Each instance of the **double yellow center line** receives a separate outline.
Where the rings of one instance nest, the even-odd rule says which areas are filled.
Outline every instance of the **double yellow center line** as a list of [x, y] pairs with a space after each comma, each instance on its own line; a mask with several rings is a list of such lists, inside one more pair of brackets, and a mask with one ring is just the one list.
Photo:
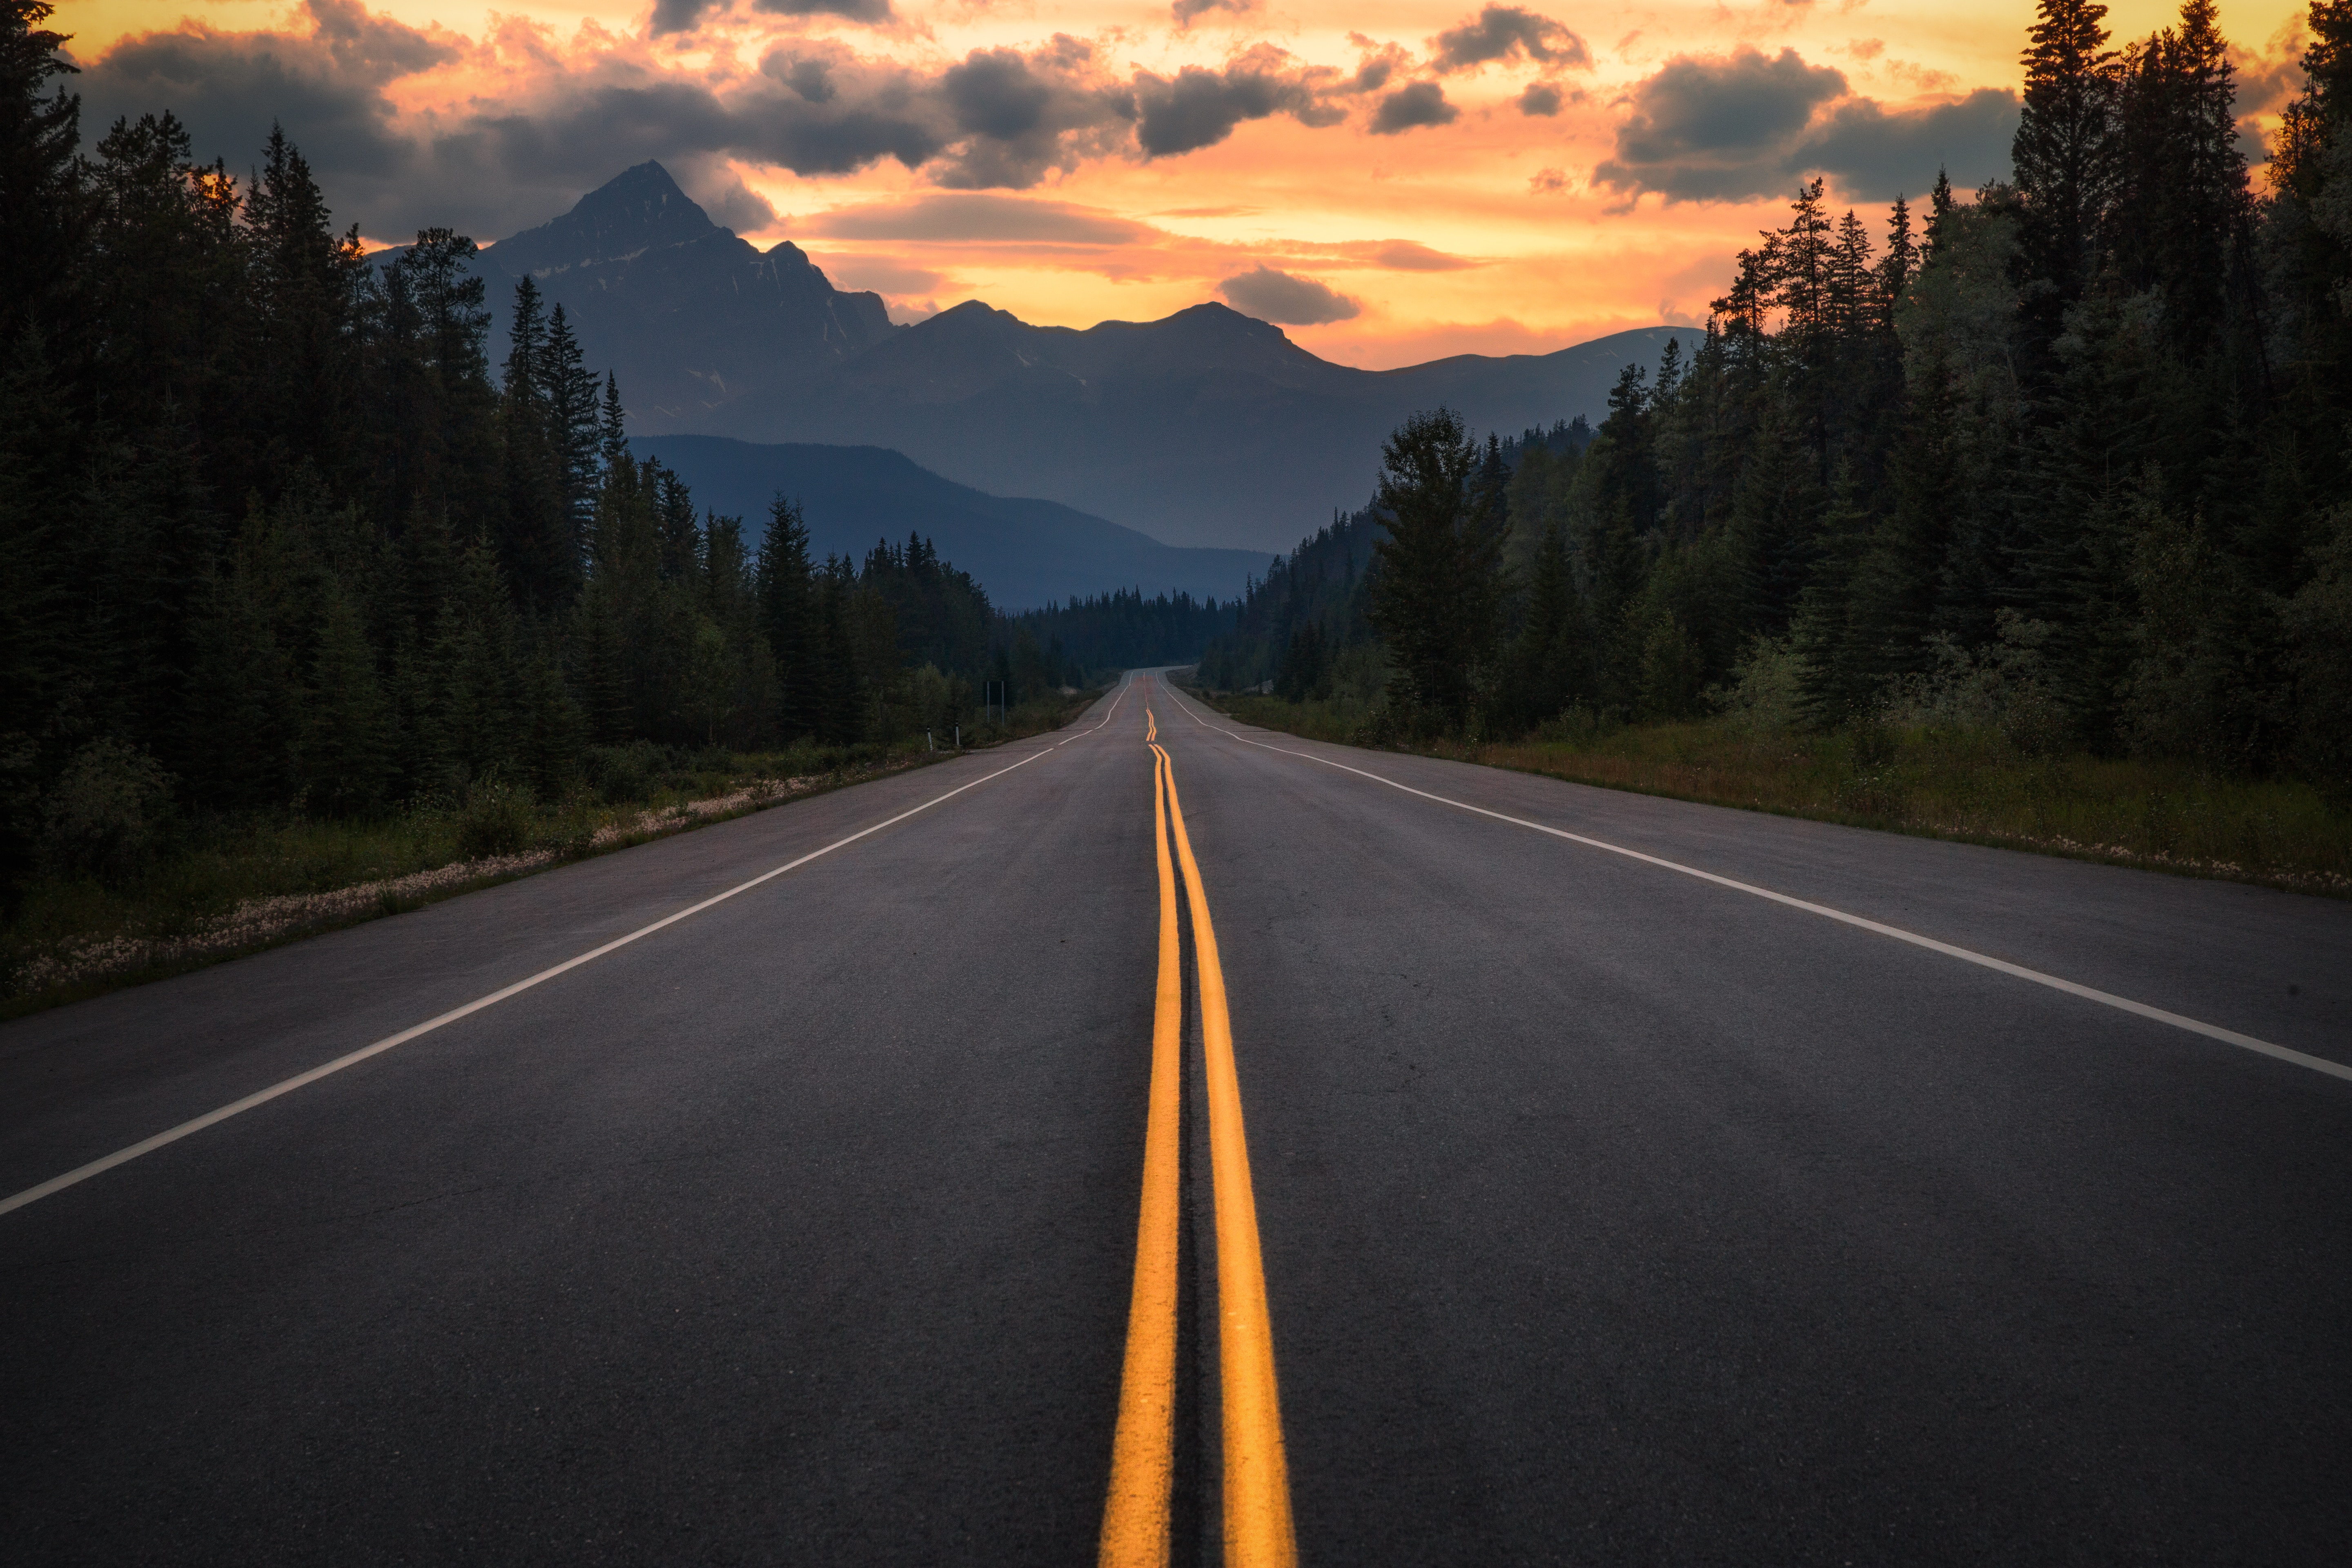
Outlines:
[[1224, 1560], [1230, 1568], [1291, 1568], [1297, 1557], [1266, 1293], [1223, 976], [1202, 877], [1192, 850], [1168, 753], [1156, 743], [1156, 718], [1147, 710], [1147, 739], [1155, 758], [1155, 831], [1160, 914], [1153, 1050], [1136, 1268], [1111, 1475], [1098, 1554], [1103, 1568], [1163, 1568], [1170, 1562], [1175, 1431], [1179, 1267], [1181, 976], [1175, 866], [1181, 867], [1193, 933], [1203, 1040], [1217, 1258]]

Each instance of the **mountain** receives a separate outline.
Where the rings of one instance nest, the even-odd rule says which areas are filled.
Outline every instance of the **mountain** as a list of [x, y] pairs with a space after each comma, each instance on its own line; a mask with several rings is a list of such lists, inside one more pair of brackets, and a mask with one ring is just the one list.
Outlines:
[[1306, 352], [1276, 327], [1214, 303], [1196, 306], [1153, 323], [1107, 322], [1083, 331], [1034, 325], [971, 301], [899, 331], [808, 377], [713, 407], [699, 427], [749, 438], [877, 442], [988, 489], [1029, 491], [1116, 518], [1172, 542], [1286, 548], [1342, 505], [1360, 506], [1373, 490], [1382, 442], [1409, 414], [1445, 405], [1477, 429], [1510, 433], [1583, 414], [1598, 423], [1620, 371], [1629, 360], [1651, 366], [1666, 340], [1681, 337], [1686, 353], [1700, 339], [1688, 329], [1643, 328], [1542, 356], [1460, 356], [1382, 373], [1334, 364]]
[[477, 263], [488, 282], [501, 337], [514, 282], [528, 274], [572, 319], [588, 364], [617, 374], [636, 425], [646, 429], [706, 429], [713, 410], [746, 396], [770, 395], [896, 333], [878, 294], [837, 290], [795, 244], [781, 243], [763, 252], [709, 219], [656, 162], [635, 166], [582, 199], [570, 214], [483, 248]]
[[1582, 415], [1597, 423], [1622, 367], [1654, 363], [1667, 340], [1700, 341], [1690, 328], [1639, 328], [1545, 355], [1458, 356], [1381, 373], [1336, 364], [1305, 351], [1276, 327], [1213, 303], [1152, 322], [1107, 322], [1084, 330], [1036, 326], [973, 300], [911, 326], [892, 326], [878, 295], [838, 290], [794, 244], [760, 250], [709, 219], [657, 163], [646, 163], [584, 196], [571, 214], [486, 247], [478, 261], [500, 312], [526, 273], [574, 319], [588, 364], [617, 373], [635, 431], [651, 435], [712, 434], [752, 442], [896, 448], [921, 465], [996, 495], [1035, 495], [1181, 545], [1286, 550], [1339, 508], [1361, 505], [1376, 480], [1381, 442], [1409, 414], [1444, 404], [1477, 430], [1512, 433]]
[[670, 435], [632, 438], [638, 457], [656, 456], [690, 486], [698, 505], [744, 519], [752, 540], [763, 533], [771, 500], [779, 493], [801, 501], [815, 553], [862, 556], [881, 538], [897, 544], [916, 531], [934, 541], [943, 559], [975, 576], [1001, 609], [1028, 608], [1121, 587], [1139, 587], [1148, 595], [1181, 590], [1200, 598], [1234, 599], [1252, 574], [1263, 575], [1272, 557], [1255, 551], [1171, 547], [1125, 527], [1051, 501], [998, 497], [949, 480], [893, 451], [868, 446], [762, 445], [709, 436]]

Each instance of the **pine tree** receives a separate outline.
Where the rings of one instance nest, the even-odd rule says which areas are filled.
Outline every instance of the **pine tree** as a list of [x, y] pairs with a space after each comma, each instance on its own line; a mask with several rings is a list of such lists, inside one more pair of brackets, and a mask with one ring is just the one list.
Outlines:
[[1887, 252], [1877, 266], [1880, 318], [1891, 327], [1896, 309], [1918, 272], [1922, 258], [1919, 246], [1914, 236], [1910, 213], [1905, 199], [1898, 195], [1890, 212]]
[[60, 300], [83, 257], [89, 212], [76, 162], [80, 141], [79, 97], [60, 88], [44, 95], [50, 79], [74, 73], [79, 68], [58, 57], [66, 37], [41, 26], [54, 12], [47, 0], [0, 0], [0, 348], [12, 352], [27, 325], [41, 324], [49, 334], [76, 324], [59, 316]]
[[499, 553], [509, 584], [520, 604], [548, 613], [569, 605], [576, 591], [577, 552], [572, 519], [568, 448], [572, 433], [559, 422], [570, 413], [558, 400], [569, 395], [563, 384], [568, 368], [553, 359], [540, 293], [528, 275], [517, 282], [500, 405], [505, 495]]
[[563, 530], [559, 547], [567, 582], [574, 591], [583, 573], [586, 542], [593, 522], [602, 465], [597, 381], [584, 366], [583, 354], [563, 306], [558, 303], [550, 318], [544, 357], [549, 403], [549, 426], [561, 475]]
[[343, 479], [353, 472], [360, 449], [359, 365], [356, 314], [365, 266], [356, 226], [340, 237], [333, 232], [325, 199], [302, 153], [273, 124], [261, 168], [253, 176], [243, 206], [243, 226], [253, 269], [254, 319], [247, 342], [240, 413], [249, 425], [242, 442], [257, 467], [257, 479], [305, 464], [319, 475]]
[[2222, 328], [2229, 272], [2252, 213], [2243, 155], [2237, 147], [2232, 72], [2210, 0], [2185, 0], [2179, 25], [2126, 50], [2119, 73], [2116, 140], [2116, 198], [2106, 218], [2105, 239], [2120, 287], [2129, 291], [2159, 290], [2164, 298], [2166, 334], [2179, 351], [2193, 356], [2210, 349]]
[[776, 726], [786, 742], [814, 733], [822, 727], [824, 711], [818, 669], [816, 609], [813, 590], [808, 531], [798, 505], [779, 495], [772, 503], [769, 525], [761, 547], [755, 573], [759, 623], [768, 644], [780, 692]]
[[1519, 726], [1531, 727], [1555, 717], [1575, 702], [1593, 700], [1591, 640], [1576, 584], [1566, 529], [1555, 523], [1544, 530], [1533, 556], [1522, 627], [1511, 651], [1507, 709]]
[[2095, 269], [2095, 245], [2117, 184], [2115, 53], [2106, 48], [2105, 6], [2094, 0], [2042, 0], [2024, 56], [2025, 89], [2011, 159], [2026, 215], [2021, 251], [2022, 308], [2041, 345], [2057, 337], [2065, 309], [2083, 296]]
[[604, 384], [599, 433], [600, 453], [605, 471], [609, 474], [628, 454], [625, 414], [614, 374], [607, 371]]
[[1458, 416], [1444, 408], [1410, 417], [1386, 443], [1375, 505], [1387, 532], [1376, 547], [1379, 570], [1370, 608], [1371, 622], [1387, 641], [1395, 664], [1394, 691], [1401, 708], [1445, 732], [1459, 732], [1467, 725], [1496, 653], [1502, 602], [1501, 552], [1507, 520], [1494, 513], [1501, 484], [1481, 463]]
[[391, 780], [392, 714], [379, 682], [374, 658], [359, 610], [338, 587], [330, 591], [323, 605], [318, 648], [313, 659], [299, 751], [306, 802], [312, 810], [341, 816], [370, 812], [382, 805]]

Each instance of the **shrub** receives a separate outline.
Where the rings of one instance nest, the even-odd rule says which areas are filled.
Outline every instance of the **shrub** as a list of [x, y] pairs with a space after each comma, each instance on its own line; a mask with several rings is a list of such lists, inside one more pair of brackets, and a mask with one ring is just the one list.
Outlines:
[[90, 876], [110, 883], [128, 880], [151, 864], [168, 824], [171, 806], [170, 780], [159, 763], [142, 750], [110, 737], [89, 743], [75, 755], [44, 803], [40, 858], [52, 874]]
[[527, 786], [512, 784], [493, 774], [477, 782], [470, 789], [458, 825], [458, 849], [465, 859], [519, 854], [530, 847], [534, 824], [532, 794]]
[[584, 755], [587, 775], [599, 798], [606, 804], [625, 804], [647, 800], [657, 789], [666, 763], [661, 751], [650, 742], [639, 740], [622, 746], [599, 746], [587, 748]]

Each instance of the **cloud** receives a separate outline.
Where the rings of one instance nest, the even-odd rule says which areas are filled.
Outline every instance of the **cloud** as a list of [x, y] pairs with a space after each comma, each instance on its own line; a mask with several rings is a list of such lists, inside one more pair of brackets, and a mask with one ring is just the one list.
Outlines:
[[725, 0], [656, 0], [650, 21], [650, 31], [656, 37], [690, 30], [698, 25], [703, 15], [716, 6], [723, 5]]
[[2019, 116], [2019, 100], [2010, 89], [1981, 89], [1957, 101], [1890, 111], [1874, 100], [1858, 98], [1838, 104], [1784, 162], [1783, 176], [1819, 172], [1833, 175], [1842, 192], [1860, 199], [1886, 200], [1899, 194], [1916, 195], [1932, 184], [1936, 168], [1948, 169], [1957, 187], [1970, 188], [2007, 174]]
[[1633, 195], [1644, 190], [1663, 192], [1671, 200], [1737, 199], [1775, 192], [1784, 181], [1784, 153], [1803, 132], [1818, 106], [1845, 95], [1846, 79], [1834, 68], [1810, 67], [1790, 47], [1774, 58], [1745, 45], [1728, 58], [1677, 57], [1633, 89], [1634, 114], [1617, 129], [1615, 156], [1595, 168], [1595, 182]]
[[1317, 281], [1261, 266], [1227, 278], [1218, 285], [1218, 290], [1234, 308], [1261, 320], [1286, 325], [1318, 325], [1351, 319], [1360, 314], [1360, 304]]
[[759, 232], [775, 227], [779, 216], [768, 199], [750, 188], [739, 174], [714, 194], [695, 197], [714, 223], [740, 231]]
[[942, 74], [938, 86], [964, 140], [947, 165], [934, 175], [940, 184], [965, 189], [1032, 187], [1049, 169], [1072, 167], [1086, 156], [1103, 153], [1125, 140], [1134, 112], [1128, 95], [1097, 80], [1090, 45], [1059, 34], [1051, 44], [1026, 56], [1010, 48], [975, 49]]
[[[124, 38], [84, 67], [85, 125], [170, 107], [189, 125], [201, 154], [248, 163], [278, 120], [305, 152], [343, 218], [384, 239], [442, 223], [488, 240], [546, 220], [620, 169], [654, 158], [718, 195], [724, 221], [756, 229], [770, 222], [733, 171], [777, 170], [822, 180], [894, 162], [930, 184], [959, 191], [1024, 190], [1104, 158], [1169, 159], [1225, 141], [1244, 121], [1282, 115], [1316, 129], [1342, 123], [1353, 96], [1371, 97], [1370, 131], [1383, 135], [1453, 121], [1458, 112], [1433, 81], [1401, 84], [1412, 59], [1396, 47], [1359, 38], [1355, 69], [1308, 64], [1262, 42], [1212, 68], [1187, 66], [1166, 77], [1115, 64], [1085, 40], [1058, 35], [1038, 47], [976, 48], [950, 59], [859, 49], [828, 32], [771, 34], [761, 53], [730, 51], [683, 68], [668, 41], [584, 26], [568, 37], [526, 17], [500, 16], [479, 41], [371, 12], [361, 0], [305, 0], [285, 24], [233, 33], [194, 22]], [[656, 0], [651, 29], [669, 32], [765, 7], [791, 16], [818, 15], [814, 0]], [[828, 0], [824, 16], [885, 16], [881, 0]], [[1560, 40], [1535, 27], [1537, 45], [1558, 57]]]
[[1430, 39], [1433, 68], [1441, 73], [1455, 72], [1509, 58], [1516, 55], [1541, 63], [1562, 66], [1590, 66], [1591, 57], [1583, 40], [1559, 22], [1518, 7], [1488, 5], [1476, 17]]
[[765, 13], [794, 16], [828, 16], [876, 26], [886, 26], [896, 20], [888, 0], [754, 0], [754, 9]]
[[[752, 8], [761, 13], [790, 16], [831, 16], [872, 26], [887, 26], [898, 21], [888, 0], [752, 0]], [[656, 0], [649, 27], [653, 36], [660, 37], [695, 29], [709, 12], [725, 9], [729, 0]]]
[[233, 168], [258, 153], [276, 120], [299, 140], [315, 168], [367, 176], [389, 175], [404, 162], [404, 149], [393, 129], [396, 111], [383, 89], [402, 78], [445, 64], [460, 53], [450, 41], [366, 12], [355, 0], [310, 0], [303, 9], [311, 25], [309, 34], [267, 32], [225, 34], [194, 27], [127, 39], [85, 68], [75, 85], [84, 96], [83, 125], [96, 133], [118, 117], [172, 109], [198, 138], [200, 157], [228, 154]]
[[1450, 123], [1458, 117], [1458, 110], [1445, 100], [1441, 85], [1433, 81], [1416, 81], [1394, 91], [1381, 99], [1369, 129], [1373, 135], [1395, 135], [1411, 129]]
[[1413, 241], [1390, 240], [1364, 247], [1367, 255], [1381, 267], [1395, 270], [1434, 271], [1455, 270], [1482, 266], [1480, 262], [1442, 252]]
[[1150, 226], [1097, 209], [1062, 202], [976, 193], [927, 195], [902, 201], [871, 203], [819, 215], [797, 226], [807, 233], [837, 238], [929, 242], [1018, 241], [1118, 246], [1151, 237], [1159, 233]]
[[945, 279], [940, 272], [904, 263], [892, 258], [852, 253], [831, 253], [822, 261], [823, 269], [838, 287], [875, 291], [893, 295], [921, 295], [937, 291]]
[[1559, 89], [1551, 83], [1537, 82], [1528, 84], [1516, 102], [1523, 115], [1549, 117], [1557, 115], [1562, 104], [1562, 96]]
[[1239, 16], [1258, 9], [1258, 0], [1174, 0], [1171, 8], [1171, 16], [1180, 30], [1188, 29], [1194, 19], [1211, 11], [1224, 10]]
[[1634, 113], [1617, 130], [1615, 155], [1594, 168], [1594, 182], [1631, 196], [1655, 191], [1672, 201], [1739, 200], [1783, 192], [1796, 180], [1815, 173], [1834, 176], [1844, 195], [1881, 200], [1931, 184], [1937, 166], [1948, 167], [1957, 184], [1974, 184], [2004, 172], [2017, 113], [2016, 97], [2006, 89], [1983, 89], [1962, 99], [1894, 109], [1849, 93], [1845, 77], [1832, 68], [1810, 66], [1790, 47], [1771, 58], [1744, 46], [1729, 57], [1677, 57], [1633, 89]]
[[1137, 111], [1137, 140], [1147, 159], [1174, 155], [1222, 142], [1240, 122], [1286, 112], [1307, 125], [1334, 124], [1340, 116], [1320, 104], [1305, 73], [1286, 68], [1287, 56], [1261, 46], [1222, 71], [1186, 66], [1171, 80], [1142, 71], [1134, 78], [1133, 98]]
[[1546, 166], [1529, 178], [1529, 189], [1532, 195], [1556, 195], [1563, 193], [1567, 189], [1569, 183], [1565, 171]]

